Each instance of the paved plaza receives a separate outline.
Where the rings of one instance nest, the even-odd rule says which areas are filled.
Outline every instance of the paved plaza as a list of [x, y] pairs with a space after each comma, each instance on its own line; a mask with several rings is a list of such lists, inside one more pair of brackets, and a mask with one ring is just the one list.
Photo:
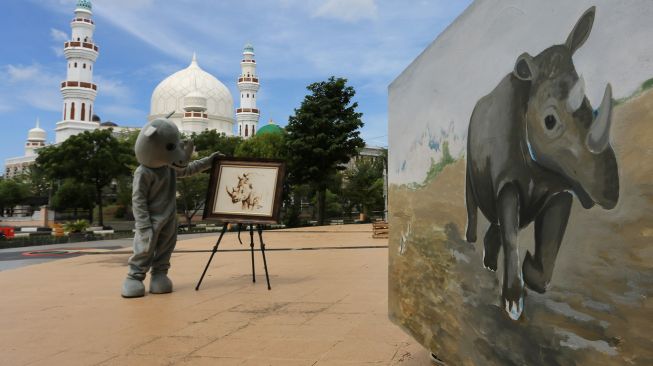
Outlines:
[[[194, 289], [210, 253], [198, 251], [211, 249], [218, 234], [179, 241], [172, 262], [171, 276], [175, 285], [175, 293], [132, 299], [121, 299], [120, 288], [126, 272], [127, 250], [121, 249], [47, 262], [0, 272], [0, 353], [3, 365], [386, 365], [428, 365], [427, 352], [387, 319], [387, 239], [372, 239], [371, 225], [344, 225], [264, 232], [272, 290], [267, 290], [260, 251], [256, 253], [256, 283], [252, 283], [250, 252], [244, 251], [218, 252], [199, 291]], [[243, 233], [244, 246], [239, 245], [235, 233], [227, 233], [220, 249], [248, 249], [249, 234]]]

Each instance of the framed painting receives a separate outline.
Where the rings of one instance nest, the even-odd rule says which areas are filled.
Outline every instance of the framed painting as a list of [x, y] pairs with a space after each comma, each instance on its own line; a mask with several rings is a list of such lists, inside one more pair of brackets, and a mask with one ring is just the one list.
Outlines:
[[282, 197], [283, 183], [285, 176], [285, 165], [283, 161], [266, 159], [232, 158], [221, 158], [214, 160], [211, 172], [208, 193], [203, 218], [235, 223], [252, 223], [269, 224], [278, 223]]

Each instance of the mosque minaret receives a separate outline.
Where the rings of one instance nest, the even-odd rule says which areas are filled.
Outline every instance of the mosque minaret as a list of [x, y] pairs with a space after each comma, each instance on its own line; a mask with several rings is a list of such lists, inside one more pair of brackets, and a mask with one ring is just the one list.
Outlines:
[[236, 111], [236, 118], [238, 126], [238, 135], [244, 138], [248, 138], [254, 135], [257, 128], [260, 115], [260, 111], [256, 106], [256, 95], [260, 86], [258, 77], [256, 71], [256, 62], [254, 58], [254, 50], [251, 44], [247, 44], [244, 48], [243, 53], [243, 58], [241, 62], [241, 74], [238, 79], [238, 87], [240, 94], [240, 106]]
[[64, 54], [67, 60], [67, 79], [61, 83], [61, 92], [63, 96], [63, 103], [62, 120], [57, 123], [55, 142], [61, 143], [71, 136], [89, 130], [96, 130], [100, 125], [92, 120], [94, 103], [97, 93], [97, 86], [93, 82], [93, 67], [98, 55], [98, 46], [93, 42], [94, 23], [92, 19], [92, 6], [90, 0], [78, 0], [75, 11], [75, 16], [71, 22], [72, 33], [71, 40], [64, 43]]

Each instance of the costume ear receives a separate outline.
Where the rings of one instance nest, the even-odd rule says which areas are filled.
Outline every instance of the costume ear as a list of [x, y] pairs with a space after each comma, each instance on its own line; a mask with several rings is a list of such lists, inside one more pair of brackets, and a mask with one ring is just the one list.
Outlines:
[[150, 125], [145, 129], [144, 134], [146, 137], [150, 137], [151, 136], [155, 133], [156, 133], [157, 129], [156, 127]]
[[531, 81], [536, 77], [537, 73], [537, 67], [536, 67], [532, 57], [528, 53], [524, 53], [519, 56], [517, 60], [514, 68], [513, 73], [518, 79], [526, 81]]
[[595, 13], [596, 7], [592, 6], [580, 17], [566, 41], [565, 44], [571, 51], [572, 54], [579, 48], [582, 46], [589, 36], [590, 32], [592, 28], [595, 17]]

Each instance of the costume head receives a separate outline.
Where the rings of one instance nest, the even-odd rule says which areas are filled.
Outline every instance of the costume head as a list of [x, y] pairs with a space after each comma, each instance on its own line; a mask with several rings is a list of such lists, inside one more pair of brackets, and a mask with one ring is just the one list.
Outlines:
[[194, 148], [192, 141], [185, 141], [181, 140], [179, 131], [176, 125], [171, 121], [167, 119], [157, 119], [146, 124], [141, 130], [137, 138], [135, 145], [135, 151], [136, 157], [139, 163], [149, 168], [157, 168], [165, 166], [170, 166], [178, 168], [183, 168], [188, 164]]

